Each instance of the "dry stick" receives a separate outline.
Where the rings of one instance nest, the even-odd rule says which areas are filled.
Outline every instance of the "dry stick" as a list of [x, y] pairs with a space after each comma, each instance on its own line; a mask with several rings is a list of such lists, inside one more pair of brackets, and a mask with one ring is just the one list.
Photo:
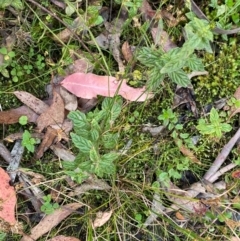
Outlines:
[[205, 179], [208, 181], [210, 181], [212, 177], [212, 175], [213, 177], [226, 159], [233, 147], [237, 141], [240, 137], [240, 127], [237, 132], [235, 134], [230, 140], [223, 148], [222, 150], [217, 157], [209, 169], [204, 176], [204, 180]]
[[225, 173], [234, 168], [238, 165], [234, 163], [232, 163], [222, 168], [213, 175], [210, 177], [208, 181], [212, 183], [213, 183], [221, 176]]

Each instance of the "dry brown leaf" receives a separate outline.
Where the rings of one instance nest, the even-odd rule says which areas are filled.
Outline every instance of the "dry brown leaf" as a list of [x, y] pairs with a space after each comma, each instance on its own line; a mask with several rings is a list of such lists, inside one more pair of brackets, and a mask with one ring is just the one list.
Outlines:
[[46, 216], [34, 227], [31, 230], [31, 234], [29, 235], [24, 235], [20, 241], [32, 241], [37, 239], [43, 235], [48, 232], [57, 225], [63, 220], [65, 219], [76, 210], [84, 205], [80, 203], [72, 203], [61, 207], [61, 208], [54, 211], [53, 213]]
[[103, 226], [110, 218], [113, 212], [112, 210], [108, 212], [99, 212], [95, 215], [97, 216], [93, 223], [93, 228], [95, 228]]
[[12, 124], [17, 123], [19, 122], [19, 118], [24, 115], [28, 117], [28, 122], [33, 122], [34, 124], [39, 116], [32, 110], [28, 107], [26, 106], [22, 106], [20, 107], [15, 109], [11, 109], [7, 111], [4, 111], [0, 112], [0, 124]]
[[47, 240], [48, 241], [80, 241], [80, 240], [74, 237], [68, 237], [61, 235], [59, 236], [57, 236], [51, 239]]
[[37, 120], [37, 124], [38, 130], [40, 133], [46, 127], [52, 124], [62, 124], [64, 120], [64, 102], [62, 98], [58, 93], [54, 91], [53, 98], [53, 102], [51, 105], [45, 112], [41, 114]]
[[68, 111], [73, 111], [77, 109], [78, 105], [77, 97], [71, 93], [66, 90], [65, 88], [61, 87], [60, 88], [60, 94], [64, 101], [65, 105], [65, 109], [70, 110]]
[[186, 219], [182, 213], [178, 211], [175, 213], [176, 218], [181, 221], [187, 220]]
[[194, 199], [200, 192], [204, 192], [204, 190], [202, 186], [201, 188], [201, 183], [195, 183], [190, 187], [188, 191], [182, 190], [172, 183], [170, 183], [169, 186], [166, 186], [166, 194], [170, 201], [173, 203], [170, 208], [169, 211], [176, 210], [180, 209], [185, 210], [198, 215], [203, 215], [206, 213], [207, 209], [206, 205], [203, 204], [200, 200]]
[[122, 46], [122, 52], [124, 59], [128, 62], [130, 62], [133, 58], [133, 54], [131, 50], [131, 48], [128, 42], [126, 41], [125, 41]]
[[[67, 28], [63, 30], [57, 34], [52, 37], [57, 41], [61, 43], [62, 42], [68, 42], [71, 37], [73, 37], [73, 35], [76, 29], [84, 28], [84, 23], [81, 19], [82, 18], [77, 17], [73, 22], [71, 27], [75, 26], [74, 27], [74, 29], [71, 29], [73, 30]], [[83, 26], [81, 26], [82, 24]]]
[[196, 157], [192, 151], [188, 149], [185, 145], [177, 143], [178, 141], [179, 140], [175, 140], [175, 142], [184, 156], [188, 157], [191, 161], [200, 165], [202, 165], [201, 161]]
[[98, 103], [98, 99], [96, 98], [89, 99], [81, 98], [79, 96], [78, 101], [79, 110], [82, 111], [80, 112], [86, 113], [88, 112], [95, 107]]
[[14, 95], [23, 103], [35, 112], [35, 113], [40, 114], [41, 114], [46, 111], [49, 107], [48, 105], [41, 100], [37, 98], [31, 94], [27, 92], [23, 91], [13, 91]]
[[42, 154], [54, 143], [55, 139], [57, 136], [57, 130], [56, 130], [49, 126], [48, 128], [47, 126], [47, 130], [41, 143], [40, 146], [39, 146], [35, 156], [38, 160], [39, 159], [44, 155]]

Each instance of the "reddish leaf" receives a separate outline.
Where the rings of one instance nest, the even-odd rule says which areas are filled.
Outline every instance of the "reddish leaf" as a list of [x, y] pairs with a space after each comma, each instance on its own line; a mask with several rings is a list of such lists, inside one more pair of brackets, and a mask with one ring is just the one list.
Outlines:
[[240, 179], [240, 170], [237, 170], [233, 172], [232, 175], [233, 178]]
[[90, 99], [97, 97], [97, 95], [112, 97], [116, 94], [120, 95], [126, 99], [132, 101], [144, 101], [152, 97], [152, 95], [148, 93], [144, 93], [146, 88], [133, 88], [127, 85], [125, 80], [121, 81], [117, 81], [116, 77], [106, 76], [100, 76], [90, 73], [86, 74], [82, 73], [75, 73], [65, 78], [62, 82], [62, 86], [72, 93], [79, 97]]
[[43, 129], [48, 126], [52, 124], [62, 124], [64, 120], [64, 102], [60, 95], [56, 92], [54, 92], [53, 101], [53, 102], [49, 108], [43, 113], [41, 114], [37, 120], [37, 124], [39, 132], [42, 132]]
[[0, 169], [0, 214], [0, 219], [1, 219], [11, 225], [17, 224], [16, 223], [15, 214], [16, 196], [15, 191], [13, 187], [9, 185], [10, 178], [8, 174], [1, 168]]

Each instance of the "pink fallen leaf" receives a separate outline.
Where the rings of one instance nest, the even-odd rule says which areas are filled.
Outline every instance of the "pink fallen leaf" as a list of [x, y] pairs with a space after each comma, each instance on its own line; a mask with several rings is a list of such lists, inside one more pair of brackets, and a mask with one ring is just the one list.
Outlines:
[[67, 237], [62, 235], [58, 235], [60, 236], [57, 236], [46, 241], [81, 241], [77, 238], [73, 237]]
[[54, 211], [53, 213], [46, 216], [34, 227], [32, 228], [31, 233], [30, 235], [24, 235], [21, 241], [32, 241], [37, 239], [43, 235], [48, 232], [53, 228], [58, 225], [61, 221], [65, 219], [76, 210], [84, 205], [80, 204], [82, 203], [70, 203]]
[[3, 170], [5, 169], [0, 168], [0, 220], [1, 220], [9, 224], [9, 225], [13, 225], [16, 224], [15, 213], [16, 198], [16, 194], [14, 189], [13, 187], [9, 185], [10, 178], [8, 174]]
[[109, 97], [113, 97], [115, 95], [120, 95], [126, 99], [132, 101], [137, 101], [141, 102], [146, 100], [152, 97], [154, 95], [147, 93], [145, 88], [134, 88], [127, 85], [126, 80], [118, 81], [115, 77], [107, 76], [101, 76], [89, 73], [85, 74], [86, 73], [75, 73], [68, 76], [61, 82], [62, 86], [72, 93], [79, 97], [89, 99], [95, 98], [98, 95]]
[[112, 210], [108, 212], [99, 212], [98, 211], [97, 216], [93, 223], [93, 228], [101, 227], [102, 226], [109, 220], [111, 216], [113, 211]]

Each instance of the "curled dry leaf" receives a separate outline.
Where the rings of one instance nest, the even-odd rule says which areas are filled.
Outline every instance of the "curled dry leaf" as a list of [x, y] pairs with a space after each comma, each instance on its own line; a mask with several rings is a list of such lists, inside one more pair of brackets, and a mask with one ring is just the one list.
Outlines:
[[48, 128], [47, 126], [47, 130], [41, 143], [40, 146], [39, 146], [35, 156], [38, 159], [40, 159], [43, 155], [46, 150], [54, 143], [55, 139], [57, 136], [57, 130], [56, 130], [49, 126]]
[[30, 235], [24, 235], [22, 239], [19, 241], [32, 241], [37, 239], [43, 235], [48, 232], [57, 225], [63, 220], [65, 219], [76, 210], [81, 207], [84, 206], [80, 203], [72, 203], [64, 206], [59, 209], [55, 210], [53, 213], [46, 216], [34, 227], [32, 228], [31, 233]]
[[97, 97], [97, 95], [100, 95], [108, 97], [112, 97], [116, 94], [120, 95], [126, 99], [132, 101], [144, 101], [152, 97], [153, 95], [149, 93], [143, 93], [146, 92], [145, 88], [134, 88], [127, 85], [126, 80], [118, 81], [115, 77], [107, 76], [101, 76], [89, 73], [88, 74], [82, 73], [75, 73], [65, 78], [62, 82], [62, 86], [72, 93], [79, 97], [90, 99]]
[[175, 141], [180, 150], [184, 156], [188, 157], [192, 162], [197, 164], [202, 165], [201, 161], [196, 157], [192, 151], [188, 149], [185, 145], [181, 144], [179, 144], [178, 145], [177, 140]]
[[0, 124], [12, 124], [17, 123], [19, 122], [19, 118], [24, 115], [28, 117], [28, 122], [33, 122], [34, 124], [39, 116], [33, 110], [29, 109], [30, 108], [26, 106], [22, 106], [20, 107], [15, 109], [11, 109], [7, 111], [4, 111], [0, 112]]
[[37, 120], [37, 125], [39, 132], [42, 132], [43, 129], [48, 126], [54, 124], [62, 124], [64, 120], [64, 102], [61, 96], [56, 92], [54, 92], [53, 97], [53, 102], [49, 108], [43, 113], [41, 114]]
[[80, 241], [80, 240], [74, 237], [68, 237], [61, 235], [59, 236], [57, 236], [51, 239], [47, 240], [48, 241]]
[[133, 58], [133, 54], [131, 50], [131, 48], [128, 42], [126, 41], [125, 41], [122, 46], [122, 52], [124, 59], [128, 62], [130, 62]]
[[46, 111], [49, 107], [48, 105], [41, 100], [37, 98], [31, 94], [27, 92], [23, 91], [13, 91], [14, 95], [23, 103], [35, 112], [35, 113], [40, 114], [41, 114]]
[[16, 196], [14, 188], [9, 184], [10, 178], [8, 174], [1, 168], [0, 169], [0, 214], [0, 220], [1, 220], [7, 223], [12, 226], [12, 225], [16, 224], [15, 214]]
[[99, 212], [95, 215], [97, 216], [93, 223], [93, 228], [101, 227], [102, 226], [109, 220], [111, 216], [113, 211], [112, 210], [108, 212]]

